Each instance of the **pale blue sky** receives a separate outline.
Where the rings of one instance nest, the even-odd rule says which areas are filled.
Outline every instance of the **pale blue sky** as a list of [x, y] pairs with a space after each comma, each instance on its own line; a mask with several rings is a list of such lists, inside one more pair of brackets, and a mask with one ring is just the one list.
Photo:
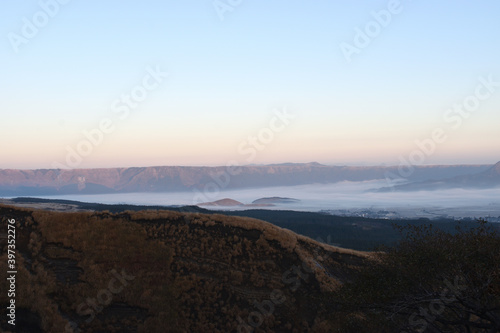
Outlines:
[[[85, 138], [81, 131], [95, 129], [103, 118], [110, 118], [116, 128], [72, 167], [172, 165], [222, 165], [233, 159], [242, 164], [316, 161], [327, 164], [396, 164], [417, 149], [415, 141], [428, 139], [435, 128], [443, 128], [448, 137], [421, 163], [493, 163], [499, 160], [500, 87], [456, 128], [443, 119], [446, 110], [474, 93], [480, 77], [500, 79], [500, 1], [400, 1], [400, 13], [392, 14], [390, 23], [375, 34], [370, 44], [347, 61], [340, 48], [341, 43], [353, 44], [357, 28], [362, 29], [375, 20], [371, 13], [387, 9], [390, 1], [242, 1], [220, 19], [212, 1], [119, 1], [73, 0], [61, 6], [36, 35], [13, 48], [12, 34], [23, 37], [24, 18], [33, 23], [33, 16], [43, 20], [42, 4], [56, 1], [10, 1], [4, 1], [0, 15], [1, 113], [3, 119], [0, 144], [0, 168], [50, 168], [57, 162], [65, 164], [68, 148], [75, 150]], [[149, 66], [168, 72], [169, 76], [123, 121], [110, 110], [113, 102], [142, 82]], [[274, 116], [273, 110], [285, 107], [297, 117], [260, 150], [246, 154], [252, 146], [246, 141], [267, 127]]]

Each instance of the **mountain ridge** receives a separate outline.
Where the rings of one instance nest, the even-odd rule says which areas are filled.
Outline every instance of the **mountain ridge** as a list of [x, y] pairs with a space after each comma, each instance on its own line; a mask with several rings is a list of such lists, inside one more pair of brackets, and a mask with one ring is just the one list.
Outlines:
[[423, 191], [451, 189], [457, 188], [470, 189], [481, 189], [494, 188], [500, 186], [500, 161], [486, 170], [476, 174], [461, 175], [446, 179], [429, 180], [398, 185], [391, 187], [385, 187], [378, 190], [378, 192], [399, 191]]
[[[366, 181], [380, 179], [387, 179], [388, 175], [397, 178], [399, 174], [398, 167], [394, 166], [387, 167], [375, 166], [328, 166], [315, 163], [304, 163], [306, 164], [226, 167], [203, 167], [181, 166], [115, 168], [79, 169], [42, 169], [30, 170], [0, 169], [0, 195], [7, 196], [35, 195], [79, 194], [182, 191], [201, 190], [208, 187], [216, 187], [220, 189], [230, 189], [260, 187], [300, 185], [318, 183], [333, 183], [343, 181]], [[408, 176], [408, 181], [422, 181], [434, 178], [448, 178], [456, 176], [483, 172], [492, 165], [438, 165], [436, 166], [415, 166], [412, 174]]]

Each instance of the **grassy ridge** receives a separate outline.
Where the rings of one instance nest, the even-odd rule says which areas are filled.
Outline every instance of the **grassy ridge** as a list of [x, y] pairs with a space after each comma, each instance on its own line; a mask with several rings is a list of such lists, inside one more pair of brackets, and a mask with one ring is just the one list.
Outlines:
[[[72, 205], [84, 210], [101, 211], [108, 211], [114, 213], [126, 211], [136, 211], [156, 209], [167, 209], [171, 211], [190, 213], [221, 214], [231, 216], [236, 216], [256, 218], [293, 231], [311, 238], [346, 248], [363, 251], [371, 251], [382, 245], [389, 246], [395, 244], [402, 236], [394, 229], [393, 225], [418, 225], [431, 223], [441, 230], [448, 232], [454, 232], [457, 222], [451, 219], [439, 219], [435, 220], [421, 219], [392, 220], [336, 216], [313, 212], [308, 212], [255, 209], [256, 210], [232, 211], [213, 211], [195, 206], [176, 207], [168, 206], [148, 206], [121, 204], [109, 204], [87, 203], [75, 201], [32, 198], [17, 198], [11, 200], [16, 203], [52, 203]], [[474, 227], [474, 222], [460, 222], [464, 227]]]
[[[329, 313], [322, 296], [325, 291], [331, 291], [347, 280], [369, 259], [369, 254], [327, 246], [265, 222], [245, 217], [237, 217], [218, 214], [182, 213], [170, 211], [80, 212], [66, 213], [18, 208], [0, 205], [0, 215], [4, 226], [7, 219], [16, 219], [17, 249], [17, 291], [18, 331], [81, 332], [234, 332], [251, 323], [273, 331], [288, 331], [293, 327], [301, 331], [318, 330], [328, 324]], [[8, 300], [5, 292], [0, 297], [0, 325], [3, 331], [8, 331], [6, 312]], [[7, 239], [0, 237], [0, 271], [7, 272]], [[7, 290], [7, 279], [1, 279], [0, 290]], [[268, 311], [260, 310], [263, 303]], [[272, 299], [272, 312], [269, 306]]]

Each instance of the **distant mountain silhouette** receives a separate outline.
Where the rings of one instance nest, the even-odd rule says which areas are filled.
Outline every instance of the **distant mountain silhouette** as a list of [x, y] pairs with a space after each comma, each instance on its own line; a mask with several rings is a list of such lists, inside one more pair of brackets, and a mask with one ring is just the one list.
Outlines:
[[[328, 166], [317, 163], [296, 164], [292, 163], [258, 166], [244, 166], [236, 168], [220, 167], [190, 167], [174, 166], [92, 169], [79, 169], [63, 170], [59, 169], [17, 170], [8, 169], [0, 170], [0, 196], [18, 196], [80, 194], [183, 191], [203, 191], [207, 188], [230, 189], [301, 185], [319, 183], [334, 183], [344, 181], [366, 181], [391, 178], [401, 178], [397, 165], [387, 167], [379, 166]], [[416, 166], [407, 179], [414, 182], [432, 179], [441, 179], [473, 174], [487, 170], [492, 165], [454, 165], [452, 166]]]
[[255, 204], [279, 204], [296, 203], [300, 202], [300, 200], [291, 198], [279, 197], [268, 197], [266, 198], [261, 198], [253, 201], [252, 203]]
[[411, 191], [434, 190], [450, 189], [454, 188], [475, 189], [483, 189], [499, 187], [500, 185], [500, 162], [497, 163], [485, 171], [474, 174], [456, 176], [451, 178], [446, 179], [430, 180], [399, 185], [392, 187], [387, 187], [377, 190], [381, 192], [394, 191], [392, 190], [401, 191]]
[[223, 206], [227, 207], [238, 206], [243, 206], [244, 204], [238, 201], [229, 198], [225, 198], [212, 202], [207, 202], [198, 204], [198, 206]]
[[267, 198], [262, 198], [255, 200], [250, 204], [245, 204], [234, 199], [226, 198], [211, 202], [206, 202], [198, 204], [196, 206], [205, 207], [213, 206], [230, 207], [264, 207], [275, 206], [275, 204], [280, 204], [295, 203], [300, 202], [300, 200], [291, 198], [275, 197], [269, 197]]

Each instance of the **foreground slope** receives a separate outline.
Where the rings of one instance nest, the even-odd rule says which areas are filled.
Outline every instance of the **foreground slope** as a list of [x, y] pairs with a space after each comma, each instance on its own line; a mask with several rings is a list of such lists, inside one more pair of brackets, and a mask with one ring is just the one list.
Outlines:
[[[64, 213], [17, 208], [0, 204], [0, 215], [2, 219], [0, 268], [3, 273], [7, 271], [5, 224], [8, 219], [16, 219], [17, 271], [17, 329], [32, 332], [42, 331], [145, 332], [248, 332], [253, 328], [258, 332], [312, 331], [329, 332], [324, 295], [352, 278], [355, 273], [369, 261], [369, 254], [329, 246], [259, 220], [247, 218], [161, 211], [126, 212], [117, 214], [84, 212]], [[0, 298], [2, 309], [1, 328], [5, 331], [12, 328], [6, 323], [7, 294], [1, 293]], [[3, 291], [8, 289], [6, 279], [1, 279], [0, 286]]]

